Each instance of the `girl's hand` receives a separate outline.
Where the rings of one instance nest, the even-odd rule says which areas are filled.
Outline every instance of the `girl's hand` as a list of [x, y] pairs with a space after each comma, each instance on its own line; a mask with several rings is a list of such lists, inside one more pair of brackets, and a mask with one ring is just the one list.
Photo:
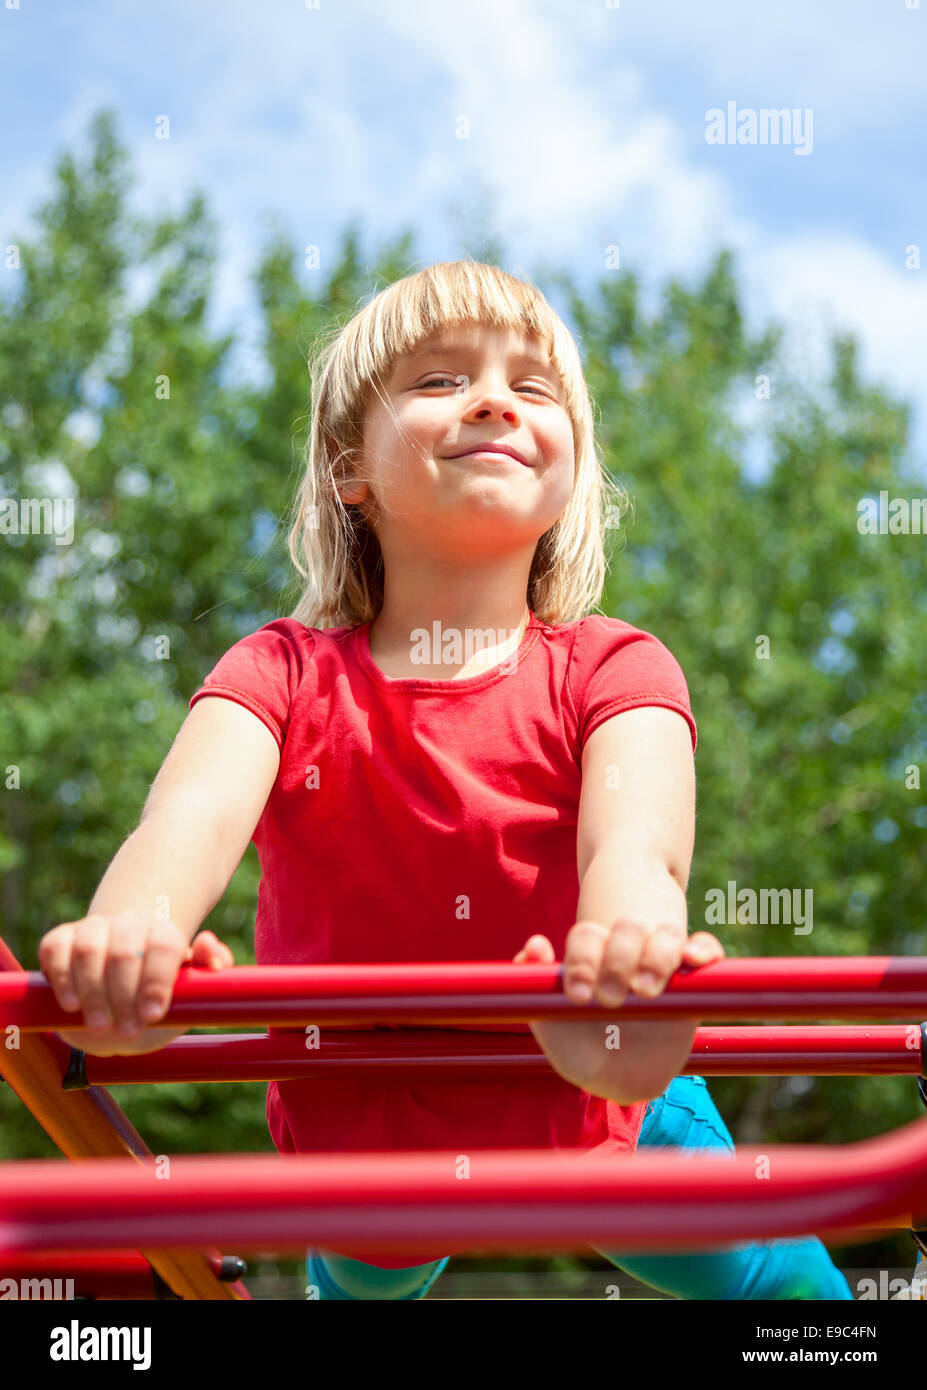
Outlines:
[[39, 966], [48, 978], [60, 1007], [69, 1012], [83, 1012], [86, 1028], [58, 1032], [63, 1041], [93, 1056], [128, 1055], [156, 1050], [187, 1030], [150, 1027], [167, 1012], [180, 966], [185, 963], [208, 968], [223, 968], [235, 963], [229, 947], [208, 930], [198, 934], [191, 945], [177, 924], [133, 910], [112, 917], [95, 915], [54, 927], [42, 937], [38, 947]]
[[[533, 1033], [557, 1074], [584, 1091], [625, 1105], [659, 1096], [688, 1060], [696, 1029], [694, 1020], [626, 1021], [624, 1022], [539, 1020], [529, 1022]], [[618, 1009], [631, 987], [640, 997], [658, 997], [678, 967], [703, 965], [724, 957], [723, 945], [711, 934], [700, 930], [689, 938], [684, 927], [666, 925], [654, 931], [625, 918], [609, 928], [598, 922], [578, 921], [567, 934], [564, 958], [564, 992], [578, 1003], [595, 1002]], [[514, 963], [551, 962], [557, 960], [552, 944], [544, 935], [533, 935], [514, 959]]]

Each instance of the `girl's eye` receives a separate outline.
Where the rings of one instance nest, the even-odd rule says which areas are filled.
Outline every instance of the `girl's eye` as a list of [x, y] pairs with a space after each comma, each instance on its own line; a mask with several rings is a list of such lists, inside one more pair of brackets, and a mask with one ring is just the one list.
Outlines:
[[[423, 387], [436, 386], [446, 384], [457, 387], [461, 379], [449, 377], [431, 378], [422, 383]], [[520, 389], [532, 391], [536, 394], [544, 396], [550, 394], [539, 386], [535, 386], [528, 383]]]

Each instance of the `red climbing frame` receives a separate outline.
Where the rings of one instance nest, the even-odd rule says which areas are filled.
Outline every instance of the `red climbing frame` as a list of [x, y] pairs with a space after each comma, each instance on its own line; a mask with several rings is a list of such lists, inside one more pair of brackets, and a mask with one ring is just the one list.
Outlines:
[[[495, 1151], [178, 1158], [171, 1161], [169, 1182], [154, 1182], [150, 1163], [98, 1157], [73, 1166], [49, 1160], [4, 1164], [0, 1198], [0, 1255], [4, 1260], [35, 1259], [41, 1251], [166, 1246], [178, 1251], [229, 1241], [242, 1248], [304, 1249], [308, 1244], [401, 1252], [435, 1244], [447, 1249], [573, 1249], [590, 1244], [671, 1250], [880, 1224], [921, 1224], [927, 1168], [927, 1118], [877, 1139], [847, 1146], [772, 1146], [724, 1157], [656, 1152], [619, 1161], [584, 1152]], [[446, 1062], [539, 1066], [537, 1048], [528, 1034], [449, 1036], [449, 1025], [524, 1023], [528, 1018], [777, 1018], [923, 1018], [927, 1012], [927, 960], [883, 958], [732, 960], [678, 972], [657, 1000], [630, 999], [621, 1012], [574, 1004], [563, 995], [560, 966], [477, 963], [230, 968], [222, 971], [182, 969], [164, 1026], [272, 1024], [285, 1029], [325, 1024], [326, 1066], [422, 1065], [422, 1050], [440, 1036]], [[121, 1079], [119, 1068], [149, 1069], [146, 1079], [179, 1079], [184, 1065], [212, 1067], [225, 1079], [256, 1065], [264, 1078], [293, 1063], [306, 1075], [306, 1038], [284, 1033], [260, 1038], [185, 1038], [141, 1059], [88, 1059], [86, 1080]], [[878, 1050], [880, 1071], [915, 1071], [921, 1067], [921, 1025], [909, 1022], [896, 1029], [779, 1029], [769, 1036], [779, 1061], [790, 1067], [810, 1053], [838, 1068]], [[75, 1017], [59, 1010], [44, 976], [11, 970], [0, 978], [0, 1023], [23, 1030], [22, 1047], [46, 1046], [58, 1064], [56, 1105], [107, 1096], [98, 1088], [62, 1094], [61, 1040], [30, 1037], [28, 1032], [74, 1025]], [[703, 1052], [742, 1059], [757, 1052], [759, 1029], [700, 1029], [690, 1069], [706, 1071]], [[337, 1035], [337, 1028], [404, 1023], [403, 1034]], [[124, 1137], [120, 1151], [148, 1158]], [[216, 1267], [200, 1257], [214, 1281]]]

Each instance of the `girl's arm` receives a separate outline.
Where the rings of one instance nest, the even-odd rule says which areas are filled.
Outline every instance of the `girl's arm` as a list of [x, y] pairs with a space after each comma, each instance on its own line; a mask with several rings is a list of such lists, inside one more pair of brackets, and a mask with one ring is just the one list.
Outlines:
[[191, 945], [201, 923], [222, 896], [246, 848], [276, 778], [280, 755], [274, 735], [252, 712], [223, 697], [199, 699], [187, 717], [152, 786], [137, 828], [129, 835], [107, 869], [84, 918], [57, 926], [44, 935], [39, 945], [39, 961], [63, 1009], [102, 1017], [100, 1028], [62, 1031], [65, 1041], [97, 1056], [155, 1050], [186, 1030], [143, 1028], [166, 1012], [180, 966], [187, 960], [202, 966], [232, 965], [231, 951], [208, 931]]
[[[616, 715], [599, 726], [585, 742], [578, 823], [577, 856], [580, 890], [576, 922], [567, 935], [564, 957], [564, 989], [576, 1002], [588, 1002], [593, 996], [604, 1005], [619, 1007], [630, 989], [649, 998], [660, 994], [678, 966], [702, 964], [724, 955], [723, 947], [711, 933], [699, 932], [689, 939], [685, 893], [694, 843], [695, 781], [691, 736], [685, 720], [672, 710], [647, 706]], [[587, 1091], [627, 1104], [659, 1095], [688, 1059], [696, 1024], [683, 1019], [654, 1023], [625, 1023], [610, 1034], [602, 1023], [532, 1023], [532, 1029], [558, 1073]], [[554, 960], [553, 948], [546, 937], [532, 937], [515, 960]]]

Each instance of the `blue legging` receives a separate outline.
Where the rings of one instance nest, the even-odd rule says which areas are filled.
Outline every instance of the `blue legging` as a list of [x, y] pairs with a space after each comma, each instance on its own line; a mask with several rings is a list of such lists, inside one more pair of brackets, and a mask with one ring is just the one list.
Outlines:
[[[843, 1275], [836, 1269], [820, 1239], [808, 1238], [745, 1243], [710, 1251], [670, 1254], [599, 1251], [610, 1263], [657, 1290], [684, 1300], [852, 1300], [853, 1296]], [[423, 1298], [446, 1267], [449, 1257], [428, 1264], [389, 1270], [329, 1252], [310, 1251], [306, 1260], [310, 1297], [332, 1300], [411, 1300]], [[734, 1143], [711, 1098], [704, 1077], [675, 1077], [665, 1092], [648, 1107], [639, 1139], [639, 1146], [673, 1146], [692, 1150], [721, 1149], [733, 1154]]]

